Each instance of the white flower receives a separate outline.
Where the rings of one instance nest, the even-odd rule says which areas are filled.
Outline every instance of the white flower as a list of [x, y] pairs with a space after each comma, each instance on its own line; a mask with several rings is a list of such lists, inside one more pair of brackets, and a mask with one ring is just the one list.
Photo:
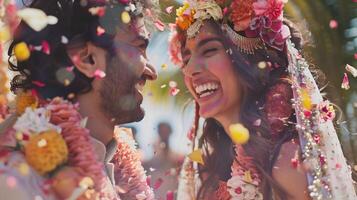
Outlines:
[[25, 111], [17, 120], [14, 126], [14, 129], [18, 132], [20, 132], [30, 134], [37, 134], [46, 131], [50, 130], [54, 130], [58, 132], [59, 133], [61, 132], [61, 128], [50, 123], [49, 120], [50, 120], [49, 111], [44, 108], [32, 109], [34, 108], [27, 107]]

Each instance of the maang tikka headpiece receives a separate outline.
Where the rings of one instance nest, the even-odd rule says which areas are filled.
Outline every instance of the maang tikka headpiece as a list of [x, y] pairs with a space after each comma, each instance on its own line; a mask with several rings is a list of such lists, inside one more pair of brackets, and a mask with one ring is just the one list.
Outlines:
[[[306, 169], [308, 184], [308, 191], [310, 196], [313, 200], [328, 199], [341, 199], [352, 200], [357, 198], [353, 185], [353, 181], [351, 177], [351, 170], [347, 164], [341, 148], [332, 122], [331, 111], [328, 101], [324, 101], [315, 81], [311, 74], [307, 63], [290, 40], [290, 28], [283, 23], [283, 8], [287, 0], [233, 0], [229, 2], [222, 0], [199, 0], [197, 1], [187, 1], [177, 11], [176, 25], [178, 29], [185, 31], [188, 38], [193, 38], [198, 33], [200, 28], [203, 24], [204, 20], [212, 19], [220, 23], [222, 29], [241, 52], [248, 54], [254, 54], [255, 50], [263, 48], [266, 46], [281, 51], [286, 50], [289, 62], [287, 68], [289, 73], [289, 77], [292, 82], [293, 96], [293, 105], [297, 119], [296, 128], [299, 135], [300, 145], [302, 151], [303, 163]], [[177, 32], [174, 30], [170, 40], [170, 47], [169, 49], [173, 63], [178, 65], [182, 64], [181, 51], [180, 43]], [[192, 143], [195, 144], [195, 138]]]

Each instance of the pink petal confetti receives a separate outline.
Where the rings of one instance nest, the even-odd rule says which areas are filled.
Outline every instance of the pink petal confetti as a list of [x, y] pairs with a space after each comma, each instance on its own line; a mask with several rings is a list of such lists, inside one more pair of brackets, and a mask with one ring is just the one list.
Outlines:
[[74, 70], [74, 66], [69, 66], [67, 68], [66, 66], [66, 70], [69, 72], [72, 72]]
[[98, 26], [97, 29], [97, 35], [100, 36], [104, 34], [105, 33], [105, 29], [101, 28], [103, 27]]
[[336, 163], [336, 169], [341, 169], [342, 165], [338, 163]]
[[164, 23], [159, 20], [156, 20], [155, 23], [154, 22], [156, 28], [160, 31], [164, 31], [165, 27]]
[[94, 77], [100, 79], [104, 78], [106, 75], [104, 71], [97, 69], [94, 73]]
[[71, 58], [74, 64], [77, 65], [79, 63], [80, 59], [79, 55], [77, 54], [76, 54], [71, 57]]
[[17, 183], [17, 181], [15, 177], [11, 176], [9, 176], [8, 178], [7, 176], [6, 183], [7, 184], [9, 188], [13, 188], [16, 187]]
[[93, 7], [89, 9], [89, 11], [92, 15], [96, 15], [100, 17], [104, 16], [105, 14], [105, 7]]
[[226, 6], [223, 10], [223, 15], [225, 16], [228, 12], [228, 8]]
[[152, 13], [150, 9], [146, 8], [145, 11], [145, 12], [148, 17], [152, 17]]
[[44, 40], [44, 42], [43, 40], [41, 44], [42, 50], [42, 52], [48, 55], [50, 54], [50, 46], [48, 42]]
[[147, 185], [151, 186], [151, 175], [148, 175], [146, 179]]
[[329, 25], [331, 29], [336, 29], [338, 26], [338, 22], [336, 20], [332, 19], [331, 21], [330, 19]]
[[169, 91], [171, 96], [175, 96], [181, 91], [177, 88], [170, 88], [170, 90]]
[[350, 88], [349, 81], [347, 73], [344, 73], [343, 82], [342, 80], [341, 88], [347, 90]]
[[169, 14], [173, 11], [173, 7], [175, 6], [170, 6], [166, 8], [165, 11]]
[[32, 83], [38, 87], [45, 87], [46, 84], [40, 81], [32, 81]]
[[154, 184], [153, 188], [156, 190], [157, 189], [162, 185], [163, 181], [162, 177], [161, 179], [160, 177], [159, 180], [158, 178]]
[[356, 78], [357, 76], [357, 69], [352, 66], [348, 64], [346, 64], [346, 68], [345, 66], [346, 71], [350, 72], [352, 75], [352, 76]]
[[260, 126], [261, 124], [261, 119], [257, 119], [253, 124], [255, 126]]
[[354, 59], [357, 60], [357, 53], [354, 54]]
[[174, 193], [173, 192], [169, 190], [168, 192], [167, 190], [166, 199], [167, 200], [174, 200]]

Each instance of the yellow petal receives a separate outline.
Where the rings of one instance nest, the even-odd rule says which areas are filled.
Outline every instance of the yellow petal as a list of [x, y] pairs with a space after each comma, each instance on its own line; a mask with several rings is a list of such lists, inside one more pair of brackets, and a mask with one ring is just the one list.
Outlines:
[[199, 150], [196, 150], [189, 154], [188, 157], [193, 161], [201, 164], [204, 165], [204, 163], [202, 155], [201, 149], [197, 149]]
[[247, 183], [251, 183], [253, 180], [251, 174], [252, 173], [248, 170], [249, 171], [245, 171], [244, 174], [244, 181], [249, 182]]
[[30, 56], [30, 51], [26, 43], [25, 42], [21, 42], [17, 44], [16, 44], [14, 48], [14, 52], [15, 56], [18, 61], [23, 61], [27, 60]]
[[125, 11], [121, 13], [121, 18], [122, 22], [126, 24], [130, 22], [131, 20], [129, 13], [126, 11]]
[[249, 138], [249, 130], [242, 125], [243, 124], [238, 123], [237, 124], [233, 124], [229, 126], [229, 135], [232, 140], [235, 144], [244, 144], [248, 142]]
[[309, 110], [313, 109], [312, 108], [312, 102], [309, 94], [307, 90], [305, 89], [301, 89], [300, 92], [302, 104], [304, 109]]

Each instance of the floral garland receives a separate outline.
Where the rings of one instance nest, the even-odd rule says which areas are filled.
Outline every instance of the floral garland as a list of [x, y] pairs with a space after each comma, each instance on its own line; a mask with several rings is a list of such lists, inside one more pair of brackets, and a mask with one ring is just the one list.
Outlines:
[[114, 172], [114, 176], [117, 187], [117, 191], [123, 199], [154, 200], [154, 195], [152, 190], [147, 183], [147, 179], [144, 168], [141, 166], [140, 156], [136, 150], [136, 144], [133, 138], [129, 135], [125, 129], [121, 128], [120, 130], [116, 131], [114, 137], [116, 138], [118, 145], [117, 151], [112, 161], [115, 165]]
[[189, 38], [194, 37], [197, 33], [204, 20], [212, 18], [216, 21], [222, 20], [224, 24], [228, 21], [232, 22], [234, 30], [238, 32], [243, 31], [245, 32], [246, 37], [251, 38], [259, 37], [268, 45], [278, 50], [282, 51], [284, 47], [285, 41], [289, 38], [290, 34], [289, 28], [283, 24], [283, 8], [287, 0], [234, 0], [230, 3], [222, 0], [200, 0], [198, 1], [188, 1], [176, 11], [177, 18], [176, 19], [176, 24], [181, 30], [186, 31]]
[[246, 156], [244, 150], [241, 145], [235, 145], [235, 151], [237, 156], [232, 165], [232, 174], [231, 172], [232, 177], [225, 183], [220, 181], [219, 187], [215, 194], [216, 194], [217, 199], [222, 200], [236, 199], [249, 200], [263, 200], [263, 196], [259, 189], [259, 185], [261, 182], [259, 175], [259, 173], [253, 163], [253, 158]]
[[[41, 175], [50, 177], [51, 187], [55, 194], [62, 199], [83, 197], [81, 198], [88, 199], [94, 197], [111, 197], [103, 192], [105, 176], [102, 164], [96, 159], [95, 152], [91, 144], [89, 132], [83, 125], [78, 110], [78, 105], [74, 105], [60, 98], [55, 98], [48, 103], [44, 103], [38, 108], [39, 100], [32, 92], [26, 92], [18, 95], [16, 103], [18, 117], [11, 132], [15, 134], [16, 142], [20, 151], [24, 153], [25, 158], [29, 165]], [[70, 194], [68, 188], [72, 189]], [[65, 183], [69, 185], [62, 185]]]
[[[150, 187], [147, 185], [145, 171], [141, 165], [139, 156], [136, 151], [135, 146], [127, 143], [132, 140], [124, 139], [125, 133], [115, 134], [118, 144], [118, 149], [112, 161], [115, 165], [115, 178], [117, 185], [117, 191], [111, 190], [105, 176], [103, 169], [103, 164], [97, 160], [90, 138], [89, 130], [85, 128], [85, 125], [78, 111], [79, 105], [71, 103], [58, 97], [53, 99], [49, 102], [40, 102], [34, 93], [30, 92], [19, 93], [16, 102], [16, 112], [18, 116], [13, 126], [5, 135], [9, 138], [14, 138], [7, 140], [9, 144], [23, 153], [28, 164], [41, 175], [50, 178], [46, 182], [59, 199], [75, 199], [79, 198], [84, 199], [117, 199], [116, 191], [120, 197], [130, 197], [130, 199], [144, 199], [149, 200], [153, 199], [153, 193]], [[127, 190], [119, 190], [118, 188], [124, 188], [123, 184]], [[49, 191], [44, 191], [46, 195]]]

